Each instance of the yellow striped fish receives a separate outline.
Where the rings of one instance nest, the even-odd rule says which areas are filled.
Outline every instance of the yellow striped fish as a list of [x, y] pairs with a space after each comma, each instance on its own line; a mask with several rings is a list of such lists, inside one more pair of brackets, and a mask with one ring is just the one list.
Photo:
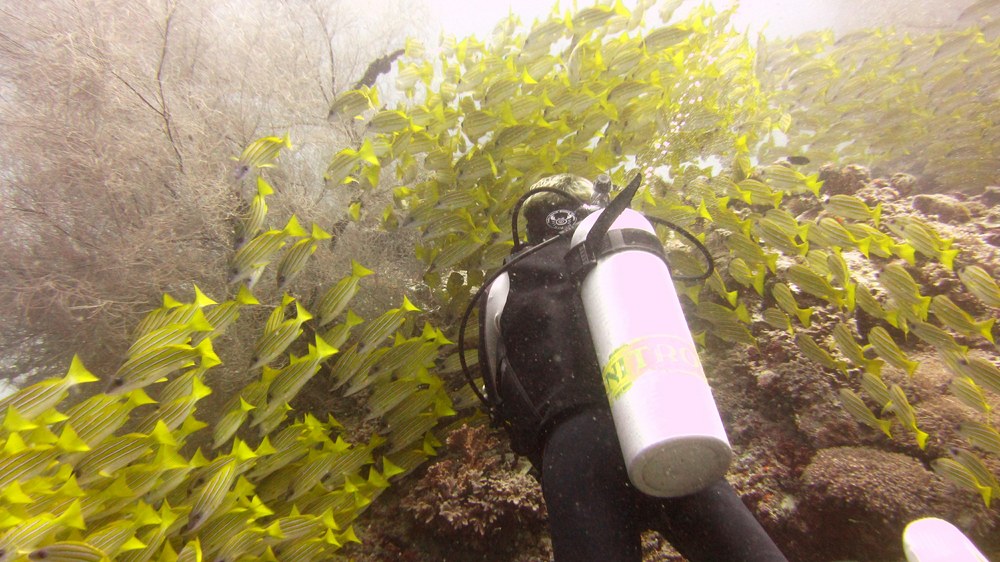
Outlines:
[[917, 427], [915, 411], [908, 401], [904, 392], [900, 386], [893, 384], [890, 388], [890, 393], [891, 401], [887, 409], [893, 412], [903, 425], [913, 433], [917, 441], [918, 446], [922, 451], [926, 446], [926, 442], [929, 435]]
[[182, 423], [191, 419], [195, 410], [195, 403], [212, 393], [211, 388], [204, 384], [197, 376], [192, 382], [192, 388], [190, 394], [168, 402], [163, 402], [156, 411], [150, 413], [139, 425], [135, 431], [142, 433], [150, 433], [155, 427], [160, 420], [172, 431], [180, 427]]
[[238, 250], [249, 240], [256, 236], [263, 228], [268, 210], [266, 201], [266, 197], [274, 193], [274, 189], [267, 182], [263, 177], [257, 176], [257, 193], [251, 203], [248, 213], [238, 225], [233, 249]]
[[143, 548], [145, 545], [135, 537], [136, 528], [133, 520], [116, 520], [88, 534], [84, 541], [113, 557], [121, 552]]
[[235, 253], [231, 261], [229, 274], [229, 283], [234, 283], [250, 277], [253, 272], [269, 264], [277, 253], [285, 246], [290, 238], [303, 237], [309, 235], [298, 222], [293, 214], [282, 230], [270, 230], [259, 235], [249, 241]]
[[995, 341], [992, 330], [997, 318], [990, 318], [981, 322], [977, 321], [945, 295], [934, 295], [929, 310], [944, 324], [955, 331], [967, 336], [980, 335], [995, 345]]
[[774, 284], [771, 288], [771, 294], [775, 301], [782, 310], [791, 316], [795, 316], [805, 328], [809, 328], [811, 324], [811, 316], [813, 312], [813, 308], [799, 308], [798, 304], [789, 287], [785, 284], [780, 282]]
[[991, 275], [978, 265], [970, 265], [961, 269], [958, 275], [964, 286], [981, 301], [989, 306], [996, 308], [1000, 308], [1000, 287]]
[[765, 322], [769, 325], [777, 329], [786, 331], [790, 334], [794, 334], [794, 330], [787, 314], [778, 308], [772, 307], [768, 307], [763, 311], [762, 315]]
[[237, 180], [241, 180], [249, 174], [254, 169], [274, 167], [273, 161], [277, 158], [281, 149], [293, 147], [287, 134], [283, 137], [270, 136], [257, 139], [248, 144], [239, 157], [231, 157], [237, 162], [234, 174]]
[[886, 408], [892, 400], [889, 390], [881, 378], [867, 371], [862, 373], [860, 385], [864, 392], [878, 403], [881, 408]]
[[408, 313], [420, 311], [405, 295], [401, 306], [390, 310], [384, 313], [364, 326], [360, 335], [358, 347], [361, 349], [373, 347], [379, 344], [401, 326], [406, 319]]
[[250, 369], [255, 369], [269, 363], [281, 355], [284, 351], [302, 332], [301, 325], [313, 316], [299, 303], [295, 301], [296, 317], [282, 322], [277, 328], [270, 332], [263, 334], [256, 342]]
[[318, 306], [319, 325], [323, 326], [337, 317], [344, 309], [359, 289], [359, 280], [374, 273], [357, 262], [352, 260], [352, 270], [350, 275], [340, 280], [323, 295]]
[[836, 370], [846, 371], [846, 363], [842, 361], [834, 359], [827, 350], [818, 344], [812, 337], [807, 334], [799, 332], [796, 336], [796, 344], [803, 355], [812, 360], [829, 369]]
[[884, 267], [878, 278], [879, 282], [886, 290], [896, 303], [900, 306], [909, 308], [920, 320], [926, 320], [932, 298], [920, 294], [920, 287], [908, 272], [898, 263], [891, 263]]
[[32, 420], [58, 405], [68, 395], [69, 389], [77, 385], [100, 380], [87, 370], [78, 356], [74, 355], [65, 377], [48, 379], [19, 390], [12, 394], [0, 400], [0, 411], [7, 411], [12, 408], [27, 420]]
[[786, 271], [787, 277], [791, 281], [800, 289], [816, 297], [824, 300], [840, 308], [846, 307], [846, 302], [844, 296], [844, 291], [833, 287], [827, 279], [815, 273], [806, 266], [799, 264], [793, 264]]
[[909, 325], [910, 330], [919, 338], [939, 350], [944, 350], [963, 354], [968, 351], [968, 347], [957, 343], [952, 335], [940, 328], [929, 323], [918, 320], [912, 320]]
[[764, 290], [764, 282], [766, 278], [766, 268], [758, 266], [754, 271], [742, 258], [737, 257], [729, 262], [729, 273], [732, 278], [745, 287], [752, 287], [759, 295], [763, 296]]
[[80, 500], [78, 499], [72, 502], [68, 509], [57, 517], [53, 517], [47, 514], [22, 521], [4, 533], [0, 538], [0, 561], [15, 560], [20, 553], [32, 551], [40, 544], [56, 533], [66, 529], [85, 530], [85, 526], [80, 507]]
[[[290, 401], [320, 368], [320, 364], [327, 358], [335, 354], [337, 350], [328, 345], [317, 335], [315, 341], [316, 345], [309, 344], [309, 352], [303, 357], [294, 359], [276, 374], [268, 390], [267, 397], [267, 407], [261, 411], [259, 419], [270, 415], [276, 406]], [[252, 426], [257, 425], [256, 421]]]
[[[858, 306], [868, 314], [877, 319], [889, 321], [889, 315], [882, 305], [874, 296], [864, 283], [857, 283], [855, 290], [856, 302]], [[888, 323], [898, 327], [894, 319]]]
[[217, 470], [213, 474], [197, 492], [192, 503], [185, 532], [195, 532], [205, 524], [219, 507], [235, 481], [237, 475], [236, 470], [237, 460], [230, 460]]
[[67, 411], [67, 424], [71, 426], [81, 439], [91, 446], [96, 445], [115, 432], [129, 419], [129, 415], [134, 408], [147, 404], [156, 403], [143, 390], [137, 389], [129, 393], [124, 399], [120, 396], [113, 396], [105, 394], [98, 394], [74, 406]]
[[225, 331], [239, 316], [240, 308], [247, 306], [261, 304], [258, 300], [244, 283], [239, 289], [234, 299], [222, 303], [209, 309], [205, 314], [205, 318], [213, 327], [213, 332], [196, 334], [192, 337], [191, 344], [196, 346], [204, 337], [222, 335]]
[[962, 403], [983, 414], [989, 415], [992, 409], [982, 389], [969, 377], [954, 377], [949, 386], [950, 392], [959, 399]]
[[885, 435], [891, 439], [891, 421], [882, 419], [876, 416], [864, 403], [860, 396], [859, 396], [851, 390], [846, 388], [841, 388], [839, 391], [841, 401], [845, 409], [859, 422], [872, 428], [881, 430]]
[[197, 537], [187, 543], [177, 555], [175, 562], [202, 562], [203, 558], [203, 552], [201, 548], [201, 544], [199, 539]]
[[204, 339], [195, 347], [186, 344], [170, 345], [151, 350], [139, 356], [130, 359], [122, 365], [111, 380], [108, 394], [117, 395], [141, 388], [184, 367], [192, 365], [197, 358], [202, 368], [207, 369], [222, 363], [212, 348], [211, 339]]
[[975, 421], [968, 420], [961, 423], [959, 433], [971, 444], [983, 450], [996, 455], [1000, 455], [1000, 433], [990, 425]]
[[101, 562], [110, 561], [110, 557], [102, 550], [86, 542], [78, 541], [60, 541], [46, 545], [31, 552], [27, 557], [31, 560], [44, 560], [54, 562]]
[[323, 539], [317, 538], [315, 539], [301, 540], [292, 542], [286, 545], [279, 545], [274, 548], [274, 553], [277, 558], [283, 562], [309, 562], [326, 558], [327, 546]]
[[969, 451], [957, 448], [953, 448], [950, 452], [953, 458], [969, 470], [980, 483], [991, 488], [994, 497], [1000, 493], [1000, 483], [991, 471], [978, 456]]
[[858, 344], [850, 327], [843, 323], [838, 323], [832, 331], [832, 334], [836, 345], [843, 355], [848, 358], [851, 362], [876, 376], [880, 376], [881, 371], [882, 361], [877, 359], [868, 359], [864, 354], [862, 347]]
[[965, 489], [976, 492], [980, 494], [988, 509], [992, 498], [993, 491], [991, 487], [983, 485], [969, 469], [962, 464], [950, 458], [940, 458], [931, 461], [931, 466], [935, 473]]
[[84, 454], [82, 458], [74, 464], [74, 473], [81, 484], [87, 483], [103, 478], [110, 478], [119, 470], [146, 455], [152, 452], [152, 444], [177, 446], [176, 442], [170, 431], [162, 421], [158, 421], [153, 430], [149, 434], [133, 433], [118, 437], [108, 439]]
[[905, 220], [892, 220], [885, 222], [889, 229], [906, 240], [916, 251], [929, 258], [938, 259], [948, 270], [953, 270], [955, 258], [959, 252], [955, 249], [951, 249], [952, 241], [943, 239], [929, 226], [912, 217]]
[[919, 365], [920, 362], [909, 360], [906, 356], [900, 349], [891, 336], [885, 329], [879, 326], [875, 326], [868, 332], [868, 343], [873, 347], [880, 357], [892, 365], [905, 371], [911, 376]]
[[151, 331], [136, 340], [130, 347], [126, 354], [127, 357], [133, 357], [143, 354], [155, 348], [170, 345], [184, 344], [190, 341], [195, 332], [208, 332], [214, 329], [209, 322], [201, 308], [195, 310], [194, 316], [186, 324], [169, 324], [165, 326]]
[[26, 448], [22, 450], [8, 452], [0, 457], [0, 491], [8, 485], [15, 482], [25, 482], [48, 469], [56, 460], [59, 451], [51, 446], [43, 446], [35, 448]]
[[250, 411], [256, 407], [245, 400], [241, 396], [237, 394], [238, 403], [228, 409], [219, 421], [213, 426], [213, 443], [212, 448], [217, 448], [229, 440], [246, 420]]
[[152, 331], [171, 324], [185, 325], [192, 320], [197, 310], [217, 303], [206, 295], [195, 285], [194, 287], [195, 295], [194, 301], [190, 303], [180, 303], [167, 294], [163, 295], [163, 305], [147, 314], [136, 328], [134, 335], [135, 340]]
[[311, 235], [307, 238], [297, 241], [283, 256], [278, 265], [277, 274], [278, 290], [282, 290], [303, 271], [309, 257], [316, 251], [321, 240], [329, 239], [333, 237], [317, 225], [313, 223]]
[[302, 441], [303, 433], [302, 425], [290, 425], [279, 432], [271, 442], [276, 452], [258, 460], [248, 474], [251, 479], [258, 481], [307, 455], [310, 446]]
[[871, 220], [877, 229], [879, 225], [883, 204], [879, 203], [873, 208], [868, 207], [866, 203], [856, 196], [841, 194], [836, 194], [829, 197], [823, 207], [826, 212], [838, 217], [845, 218], [856, 221], [864, 221]]

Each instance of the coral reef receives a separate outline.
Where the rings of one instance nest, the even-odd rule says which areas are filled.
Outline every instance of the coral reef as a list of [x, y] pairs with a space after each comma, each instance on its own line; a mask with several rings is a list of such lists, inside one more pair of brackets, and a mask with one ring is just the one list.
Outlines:
[[852, 165], [839, 169], [832, 164], [825, 164], [820, 167], [819, 178], [823, 183], [825, 192], [830, 195], [843, 194], [849, 195], [854, 194], [868, 183], [871, 179], [869, 170], [865, 167], [856, 165]]
[[501, 445], [496, 437], [488, 435], [485, 428], [466, 426], [453, 431], [445, 441], [458, 457], [440, 460], [429, 467], [424, 476], [402, 503], [403, 510], [412, 517], [416, 523], [433, 533], [465, 540], [469, 545], [480, 544], [487, 548], [497, 536], [520, 527], [545, 520], [545, 508], [537, 482], [528, 475], [515, 471], [511, 462], [493, 452]]
[[932, 217], [941, 222], [953, 224], [961, 224], [972, 219], [972, 214], [968, 206], [954, 196], [943, 194], [922, 194], [913, 197], [913, 208], [927, 216]]
[[902, 558], [901, 534], [906, 524], [917, 518], [935, 516], [955, 521], [968, 511], [985, 511], [968, 497], [955, 497], [947, 486], [917, 460], [905, 454], [882, 451], [868, 447], [838, 447], [820, 450], [803, 473], [802, 490], [794, 524], [800, 528], [803, 536], [809, 536], [811, 544], [823, 544], [823, 552], [805, 550], [795, 559], [824, 561], [848, 558], [863, 560], [897, 560]]
[[[833, 560], [841, 557], [867, 561], [900, 559], [902, 527], [914, 518], [931, 514], [953, 521], [989, 554], [1000, 548], [996, 536], [1000, 517], [977, 497], [963, 492], [929, 469], [931, 461], [970, 447], [957, 431], [961, 423], [980, 415], [949, 390], [955, 375], [933, 345], [858, 308], [850, 317], [811, 294], [797, 292], [798, 305], [813, 310], [809, 327], [796, 324], [793, 330], [782, 330], [756, 318], [750, 328], [757, 343], [744, 348], [709, 337], [704, 364], [737, 457], [727, 476], [748, 506], [792, 560]], [[882, 204], [882, 222], [916, 216], [961, 247], [956, 263], [974, 263], [993, 273], [1000, 264], [996, 246], [984, 235], [997, 228], [998, 220], [985, 209], [992, 190], [977, 194], [911, 194], [913, 177], [898, 173], [889, 178], [870, 178], [867, 168], [823, 166], [822, 176], [835, 193], [855, 195], [871, 206]], [[796, 336], [804, 333], [824, 348], [839, 349], [831, 343], [833, 327], [843, 322], [855, 333], [866, 334], [879, 325], [890, 332], [908, 358], [918, 364], [912, 374], [889, 363], [882, 364], [880, 378], [887, 386], [898, 385], [910, 401], [922, 429], [930, 434], [923, 448], [896, 422], [892, 428], [893, 439], [858, 423], [841, 405], [837, 390], [845, 387], [862, 393], [860, 366], [840, 362], [840, 355], [834, 351], [826, 365], [804, 354]], [[994, 313], [966, 291], [955, 273], [934, 260], [919, 259], [912, 264], [894, 256], [865, 258], [858, 252], [843, 252], [854, 279], [866, 285], [880, 302], [890, 298], [880, 281], [885, 265], [898, 264], [920, 285], [925, 296], [946, 295], [980, 320]], [[955, 334], [955, 341], [985, 358], [996, 360], [996, 348], [984, 337]], [[782, 202], [803, 217], [823, 216], [814, 198], [799, 197]], [[704, 325], [689, 301], [683, 301], [691, 325], [698, 330]], [[739, 288], [741, 298], [758, 298], [751, 287]], [[1000, 398], [987, 392], [985, 399], [995, 409], [1000, 407]], [[998, 465], [990, 456], [983, 461], [995, 473]], [[868, 345], [864, 355], [870, 359], [877, 357]], [[888, 412], [875, 408], [875, 414], [892, 419]], [[858, 537], [858, 541], [842, 541], [846, 536]]]
[[439, 458], [407, 478], [400, 486], [390, 489], [368, 513], [362, 533], [364, 545], [350, 553], [359, 562], [398, 560], [412, 562], [435, 562], [443, 560], [493, 560], [509, 562], [533, 562], [551, 559], [551, 544], [547, 535], [545, 507], [537, 480], [525, 473], [526, 463], [511, 452], [503, 434], [474, 419], [451, 430]]
[[528, 561], [551, 559], [551, 548], [546, 531], [547, 516], [539, 485], [525, 470], [526, 465], [512, 453], [500, 433], [474, 422], [470, 425], [460, 425], [449, 433], [441, 457], [411, 477], [397, 490], [391, 490], [368, 515], [363, 533], [365, 545], [357, 560], [406, 560], [416, 562], [447, 560], [481, 560]]

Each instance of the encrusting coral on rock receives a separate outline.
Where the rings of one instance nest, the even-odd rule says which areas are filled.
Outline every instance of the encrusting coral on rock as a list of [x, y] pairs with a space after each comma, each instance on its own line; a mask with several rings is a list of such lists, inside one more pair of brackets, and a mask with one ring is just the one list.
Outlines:
[[[744, 349], [710, 336], [706, 341], [705, 367], [737, 457], [727, 477], [753, 512], [792, 560], [831, 560], [843, 557], [861, 560], [897, 560], [902, 558], [901, 531], [910, 520], [929, 514], [947, 519], [962, 528], [987, 553], [997, 552], [1000, 517], [976, 496], [963, 491], [930, 469], [935, 460], [971, 447], [958, 431], [962, 424], [980, 414], [954, 395], [955, 376], [934, 345], [858, 307], [850, 315], [798, 287], [793, 288], [798, 307], [811, 309], [810, 322], [780, 329], [754, 315], [756, 292], [724, 276], [725, 285], [739, 289], [754, 319], [750, 329], [757, 343]], [[882, 205], [881, 224], [904, 222], [913, 216], [934, 229], [943, 239], [953, 239], [959, 251], [954, 270], [973, 263], [994, 276], [1000, 272], [1000, 250], [989, 236], [1000, 224], [985, 204], [992, 191], [976, 195], [964, 193], [913, 194], [913, 176], [895, 174], [888, 178], [871, 178], [867, 168], [822, 166], [823, 195], [853, 195], [872, 207]], [[922, 430], [928, 433], [923, 449], [886, 407], [869, 406], [881, 420], [891, 420], [892, 438], [859, 423], [843, 406], [837, 392], [843, 387], [864, 395], [861, 365], [846, 362], [833, 331], [839, 325], [860, 342], [865, 361], [882, 360], [880, 378], [887, 387], [899, 386], [908, 398]], [[880, 303], [892, 298], [884, 288], [884, 269], [891, 264], [911, 276], [925, 298], [948, 297], [979, 321], [997, 314], [966, 291], [957, 274], [934, 259], [918, 254], [913, 262], [893, 256], [864, 256], [856, 250], [843, 252], [854, 280], [864, 284]], [[877, 325], [891, 333], [905, 358], [916, 363], [912, 374], [883, 360], [864, 339]], [[997, 348], [981, 334], [954, 334], [955, 343], [969, 348], [969, 356], [996, 363]], [[797, 211], [800, 221], [816, 220], [825, 213], [816, 199], [801, 197], [782, 204]], [[693, 330], [705, 329], [689, 299], [681, 301]], [[825, 351], [806, 356], [798, 336], [806, 335]], [[993, 409], [1000, 408], [1000, 399], [988, 392], [985, 398]], [[999, 464], [988, 454], [983, 462], [996, 474]], [[701, 299], [715, 297], [702, 291]], [[759, 307], [774, 306], [766, 300]], [[858, 541], [842, 541], [849, 535]]]
[[[886, 537], [901, 537], [903, 529], [911, 521], [922, 517], [935, 516], [956, 522], [964, 511], [977, 509], [974, 499], [954, 496], [947, 485], [924, 467], [919, 460], [904, 454], [883, 451], [869, 447], [836, 447], [818, 451], [802, 475], [800, 500], [796, 514], [796, 523], [809, 533], [810, 541], [819, 540], [825, 547], [824, 551], [801, 555], [797, 560], [818, 562], [846, 558], [869, 560], [897, 560], [901, 553], [900, 541]], [[853, 538], [848, 541], [841, 539], [848, 536]]]
[[419, 562], [450, 560], [497, 560], [526, 562], [551, 559], [551, 547], [546, 531], [547, 514], [538, 482], [525, 471], [525, 462], [510, 451], [502, 434], [482, 424], [470, 423], [451, 430], [438, 459], [407, 478], [407, 483], [387, 493], [388, 498], [370, 512], [363, 534], [366, 546], [355, 560], [370, 562], [392, 559]]
[[402, 503], [403, 510], [422, 527], [438, 535], [463, 539], [468, 543], [479, 542], [488, 547], [496, 537], [522, 527], [545, 519], [545, 509], [540, 490], [531, 477], [516, 470], [511, 459], [506, 459], [496, 453], [501, 443], [483, 427], [464, 426], [453, 431], [446, 440], [450, 450], [456, 452], [456, 458], [444, 459], [431, 465], [421, 479]]

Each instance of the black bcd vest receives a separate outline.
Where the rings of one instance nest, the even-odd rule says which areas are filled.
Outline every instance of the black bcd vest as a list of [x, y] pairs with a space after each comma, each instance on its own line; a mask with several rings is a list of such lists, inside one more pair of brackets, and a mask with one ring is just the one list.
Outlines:
[[[496, 357], [497, 372], [495, 377], [485, 376], [487, 394], [497, 405], [495, 416], [510, 436], [512, 449], [517, 453], [526, 456], [538, 467], [547, 432], [559, 419], [584, 407], [607, 404], [594, 349], [578, 288], [569, 274], [565, 259], [570, 243], [570, 236], [563, 237], [509, 267], [509, 293], [500, 318]], [[485, 346], [486, 298], [480, 306], [480, 363], [487, 366]]]

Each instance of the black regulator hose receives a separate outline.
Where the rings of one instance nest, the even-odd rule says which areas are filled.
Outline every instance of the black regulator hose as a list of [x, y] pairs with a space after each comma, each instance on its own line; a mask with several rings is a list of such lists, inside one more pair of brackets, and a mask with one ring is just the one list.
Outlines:
[[658, 224], [671, 229], [682, 235], [689, 241], [702, 253], [705, 263], [707, 264], [706, 271], [697, 275], [681, 275], [675, 276], [671, 273], [671, 279], [679, 281], [697, 281], [704, 280], [711, 276], [715, 270], [714, 260], [709, 251], [702, 242], [689, 232], [683, 228], [669, 221], [655, 217], [646, 216], [645, 218], [654, 224]]

